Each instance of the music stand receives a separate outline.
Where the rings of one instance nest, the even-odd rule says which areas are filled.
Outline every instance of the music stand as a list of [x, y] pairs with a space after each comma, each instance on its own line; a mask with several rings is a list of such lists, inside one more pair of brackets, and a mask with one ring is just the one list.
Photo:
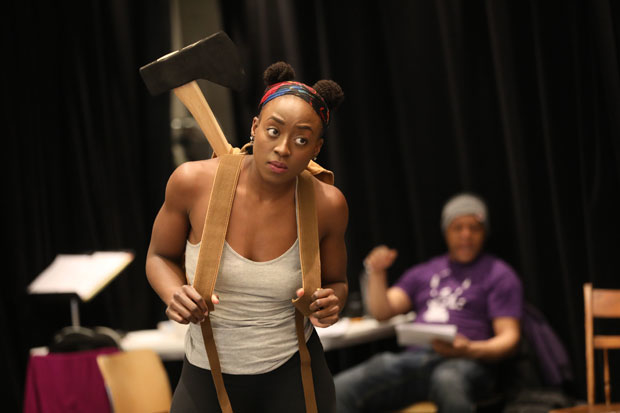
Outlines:
[[72, 327], [76, 329], [80, 328], [79, 305], [78, 299], [85, 303], [94, 297], [130, 264], [134, 258], [134, 253], [125, 251], [100, 251], [90, 254], [60, 254], [54, 260], [28, 287], [28, 294], [70, 294], [70, 307]]

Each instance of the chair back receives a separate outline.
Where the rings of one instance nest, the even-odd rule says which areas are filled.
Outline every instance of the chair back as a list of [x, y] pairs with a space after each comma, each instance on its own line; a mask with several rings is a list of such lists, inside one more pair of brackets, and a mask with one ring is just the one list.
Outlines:
[[168, 376], [159, 355], [151, 350], [134, 350], [98, 356], [97, 361], [107, 389], [114, 413], [145, 413], [168, 412], [171, 404], [172, 394]]
[[599, 349], [603, 350], [604, 387], [606, 404], [610, 405], [610, 380], [608, 356], [608, 349], [620, 349], [620, 335], [594, 335], [594, 318], [620, 318], [620, 290], [600, 289], [593, 288], [591, 283], [587, 283], [583, 285], [584, 297], [585, 329], [586, 347], [587, 389], [588, 405], [594, 405], [595, 399], [594, 349]]

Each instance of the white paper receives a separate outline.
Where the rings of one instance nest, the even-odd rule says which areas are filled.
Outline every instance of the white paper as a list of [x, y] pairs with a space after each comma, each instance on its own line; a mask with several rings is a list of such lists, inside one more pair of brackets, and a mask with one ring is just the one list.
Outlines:
[[90, 254], [60, 254], [54, 260], [28, 287], [28, 293], [35, 294], [76, 293], [84, 302], [89, 300], [128, 265], [133, 259], [134, 255], [130, 252], [120, 251], [103, 251]]
[[449, 324], [430, 324], [408, 323], [406, 324], [401, 324], [396, 326], [397, 341], [399, 345], [404, 346], [417, 345], [426, 347], [430, 346], [433, 340], [436, 339], [452, 342], [456, 334], [457, 329], [455, 325]]

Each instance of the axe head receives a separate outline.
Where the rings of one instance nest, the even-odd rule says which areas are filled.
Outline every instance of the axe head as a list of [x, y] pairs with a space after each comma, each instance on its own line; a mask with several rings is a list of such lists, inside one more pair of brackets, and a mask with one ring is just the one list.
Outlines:
[[140, 73], [151, 95], [157, 95], [163, 92], [168, 91], [198, 79], [204, 79], [235, 90], [239, 90], [244, 86], [245, 76], [235, 45], [224, 32], [218, 32], [208, 37], [162, 57], [140, 68]]

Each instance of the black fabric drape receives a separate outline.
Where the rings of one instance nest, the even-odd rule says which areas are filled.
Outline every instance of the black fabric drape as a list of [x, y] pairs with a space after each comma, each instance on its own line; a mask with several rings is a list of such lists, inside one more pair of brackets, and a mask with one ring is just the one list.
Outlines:
[[80, 306], [82, 324], [86, 326], [102, 325], [125, 330], [152, 327], [163, 317], [163, 307], [147, 283], [144, 273], [144, 261], [153, 219], [162, 201], [164, 187], [171, 170], [168, 97], [151, 98], [139, 77], [138, 68], [168, 51], [171, 46], [167, 1], [146, 2], [96, 1], [55, 3], [10, 1], [3, 12], [5, 121], [4, 152], [6, 161], [4, 233], [9, 247], [2, 276], [0, 327], [3, 333], [0, 342], [0, 367], [11, 383], [4, 398], [6, 411], [20, 411], [28, 351], [31, 346], [47, 345], [56, 331], [70, 324], [69, 300], [26, 295], [26, 286], [60, 253], [84, 253], [89, 251], [127, 249], [135, 251], [136, 259], [120, 276], [91, 301]]
[[[620, 288], [615, 262], [620, 226], [620, 83], [618, 68], [619, 6], [609, 0], [548, 2], [447, 0], [427, 1], [351, 2], [263, 0], [220, 2], [226, 31], [238, 45], [250, 81], [245, 93], [235, 94], [237, 131], [248, 131], [262, 90], [262, 70], [273, 61], [285, 60], [294, 65], [300, 80], [311, 84], [322, 78], [333, 78], [342, 85], [347, 97], [330, 128], [319, 161], [336, 172], [336, 182], [349, 200], [350, 222], [347, 238], [351, 290], [355, 290], [363, 256], [375, 245], [383, 242], [401, 251], [389, 277], [393, 282], [405, 268], [445, 250], [438, 220], [443, 201], [459, 190], [475, 191], [487, 199], [491, 215], [491, 232], [487, 248], [513, 265], [523, 280], [527, 299], [543, 311], [566, 343], [575, 366], [577, 395], [585, 396], [581, 283], [589, 281], [600, 287]], [[7, 158], [4, 227], [9, 246], [0, 297], [0, 366], [12, 380], [6, 390], [7, 411], [19, 411], [29, 347], [48, 344], [53, 333], [71, 322], [66, 301], [26, 296], [26, 285], [59, 254], [104, 249], [133, 249], [137, 260], [98, 296], [80, 308], [85, 326], [104, 325], [119, 329], [149, 328], [163, 317], [163, 307], [146, 282], [143, 267], [152, 221], [162, 201], [165, 183], [171, 171], [168, 97], [149, 97], [136, 69], [169, 50], [168, 2], [90, 1], [72, 3], [9, 2], [3, 15], [5, 70], [5, 152]]]
[[577, 396], [585, 395], [582, 283], [589, 281], [600, 287], [620, 288], [615, 259], [620, 228], [620, 104], [618, 60], [619, 18], [618, 5], [609, 1], [520, 2], [516, 1], [392, 1], [362, 5], [350, 2], [290, 2], [274, 0], [221, 1], [226, 29], [242, 50], [249, 79], [255, 79], [246, 92], [237, 96], [237, 117], [240, 130], [247, 125], [262, 92], [261, 73], [268, 64], [283, 59], [294, 65], [300, 80], [311, 84], [322, 77], [338, 80], [347, 97], [328, 134], [319, 161], [336, 172], [336, 182], [348, 199], [350, 210], [348, 240], [350, 289], [355, 290], [363, 256], [375, 245], [383, 242], [401, 251], [389, 277], [393, 282], [405, 268], [445, 250], [439, 226], [441, 204], [456, 191], [469, 190], [484, 196], [490, 208], [491, 230], [487, 248], [509, 262], [519, 272], [524, 284], [526, 299], [543, 311], [569, 348], [575, 368]]

